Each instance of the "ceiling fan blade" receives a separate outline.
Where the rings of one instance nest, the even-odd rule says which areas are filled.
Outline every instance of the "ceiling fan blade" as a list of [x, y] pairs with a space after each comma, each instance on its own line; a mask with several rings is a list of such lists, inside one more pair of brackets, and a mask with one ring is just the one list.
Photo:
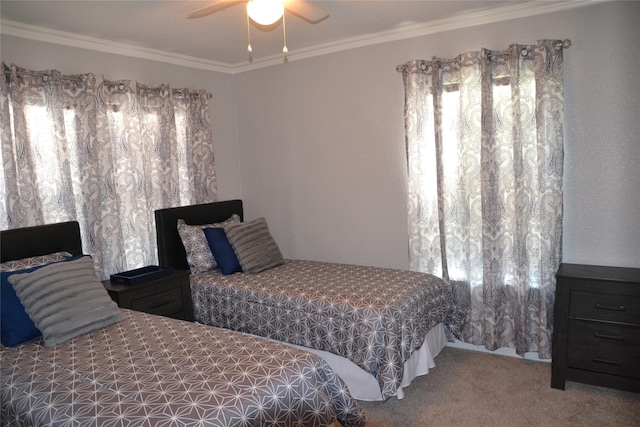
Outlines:
[[325, 20], [330, 16], [327, 13], [319, 7], [307, 1], [301, 0], [285, 0], [285, 6], [286, 10], [301, 19], [311, 24], [316, 24]]
[[211, 4], [202, 8], [195, 10], [187, 15], [187, 18], [190, 19], [200, 18], [217, 12], [240, 3], [246, 3], [247, 0], [214, 0]]

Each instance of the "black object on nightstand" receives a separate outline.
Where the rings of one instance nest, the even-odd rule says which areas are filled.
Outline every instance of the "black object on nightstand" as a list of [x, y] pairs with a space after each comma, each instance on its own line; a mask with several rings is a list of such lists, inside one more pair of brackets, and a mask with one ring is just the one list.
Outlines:
[[116, 283], [106, 280], [102, 282], [111, 297], [120, 307], [194, 322], [192, 301], [189, 280], [190, 270], [173, 270], [172, 274], [138, 284], [128, 285]]
[[606, 267], [571, 264], [562, 264], [558, 270], [554, 314], [554, 326], [551, 388], [565, 389], [565, 381], [573, 381], [635, 392], [640, 392], [640, 269], [632, 268]]

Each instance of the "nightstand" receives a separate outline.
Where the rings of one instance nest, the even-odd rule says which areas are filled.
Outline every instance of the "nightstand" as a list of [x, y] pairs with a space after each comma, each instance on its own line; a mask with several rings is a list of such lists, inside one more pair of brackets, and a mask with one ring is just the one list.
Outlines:
[[109, 295], [120, 307], [190, 321], [194, 321], [189, 278], [190, 272], [186, 270], [174, 270], [171, 275], [133, 285], [113, 284], [109, 279], [102, 282]]
[[636, 392], [640, 392], [640, 269], [569, 264], [562, 264], [557, 273], [557, 279], [555, 303], [551, 387], [564, 390], [566, 380]]

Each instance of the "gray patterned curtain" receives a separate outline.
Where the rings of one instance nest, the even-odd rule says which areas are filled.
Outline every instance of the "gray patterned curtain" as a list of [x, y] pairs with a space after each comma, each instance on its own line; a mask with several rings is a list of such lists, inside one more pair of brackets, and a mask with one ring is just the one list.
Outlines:
[[72, 220], [80, 222], [85, 252], [93, 256], [96, 267], [104, 278], [112, 273], [157, 263], [154, 210], [159, 208], [215, 201], [217, 192], [214, 165], [212, 137], [207, 95], [204, 91], [176, 90], [165, 84], [151, 87], [129, 80], [113, 82], [93, 74], [66, 76], [55, 70], [33, 71], [3, 64], [2, 69], [7, 79], [0, 79], [0, 126], [2, 170], [0, 177], [0, 228], [6, 229]]
[[551, 358], [555, 273], [560, 263], [562, 235], [563, 109], [563, 41], [544, 40], [532, 45], [512, 45], [505, 51], [483, 50], [461, 54], [453, 60], [410, 61], [401, 66], [405, 87], [405, 119], [409, 185], [408, 192], [410, 269], [442, 276], [451, 283], [457, 303], [466, 316], [461, 340], [493, 350], [502, 347], [515, 348], [518, 354], [537, 351], [540, 358]]

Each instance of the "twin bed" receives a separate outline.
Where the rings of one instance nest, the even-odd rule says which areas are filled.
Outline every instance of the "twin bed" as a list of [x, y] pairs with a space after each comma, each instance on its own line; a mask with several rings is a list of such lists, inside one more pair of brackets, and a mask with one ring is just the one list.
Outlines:
[[[352, 395], [359, 400], [385, 400], [393, 396], [403, 397], [403, 390], [416, 376], [426, 374], [434, 365], [433, 359], [446, 344], [448, 335], [458, 327], [460, 319], [453, 303], [450, 288], [443, 280], [427, 274], [390, 269], [286, 259], [282, 264], [254, 274], [241, 272], [226, 275], [215, 269], [191, 274], [190, 279], [196, 322], [243, 332], [300, 347], [322, 356], [346, 383]], [[161, 265], [182, 269], [189, 269], [185, 247], [178, 232], [179, 219], [190, 225], [222, 223], [234, 215], [243, 218], [243, 209], [241, 200], [226, 201], [159, 210], [155, 212], [159, 261]]]
[[[0, 424], [4, 426], [189, 426], [259, 426], [263, 425], [346, 426], [364, 426], [364, 414], [339, 378], [323, 359], [307, 352], [250, 335], [114, 307], [121, 311], [123, 320], [105, 327], [81, 334], [55, 346], [45, 346], [41, 336], [10, 346], [0, 346]], [[65, 223], [5, 231], [0, 236], [3, 281], [12, 273], [12, 261], [67, 251], [69, 256], [82, 254], [80, 234], [77, 222]], [[3, 304], [2, 321], [6, 322], [10, 311]], [[8, 290], [3, 282], [2, 303], [7, 302]], [[55, 262], [40, 268], [52, 268]]]
[[[251, 425], [364, 426], [365, 417], [355, 399], [385, 400], [393, 396], [402, 397], [402, 388], [434, 366], [433, 360], [461, 322], [446, 282], [426, 274], [398, 270], [284, 259], [280, 264], [256, 273], [222, 274], [218, 269], [190, 274], [196, 324], [119, 308], [121, 321], [77, 335], [55, 346], [47, 346], [46, 334], [7, 346], [0, 347], [0, 425], [14, 426], [75, 425], [82, 426], [124, 425], [147, 426], [246, 426]], [[4, 231], [0, 237], [2, 281], [2, 322], [7, 326], [7, 276], [20, 273], [11, 262], [63, 253], [65, 260], [47, 261], [35, 269], [47, 269], [83, 253], [78, 223], [72, 222]], [[179, 219], [190, 225], [222, 223], [234, 215], [243, 219], [242, 201], [234, 200], [155, 211], [160, 265], [189, 269], [185, 249], [177, 229]]]

